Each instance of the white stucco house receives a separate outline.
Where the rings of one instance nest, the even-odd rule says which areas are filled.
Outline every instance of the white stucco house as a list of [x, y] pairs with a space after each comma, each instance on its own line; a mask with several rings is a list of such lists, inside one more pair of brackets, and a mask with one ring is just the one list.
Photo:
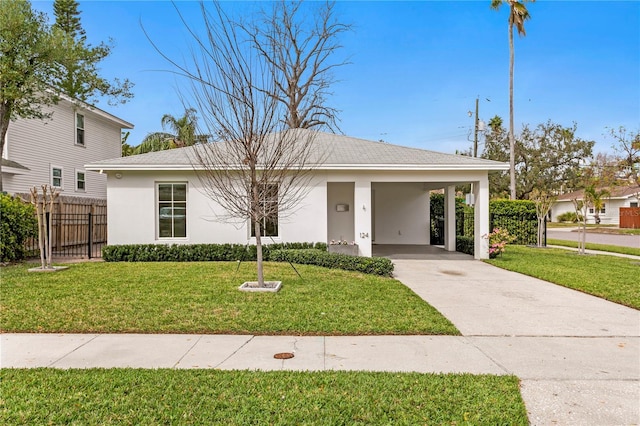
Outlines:
[[[303, 198], [294, 212], [286, 217], [279, 218], [265, 242], [327, 242], [340, 239], [357, 242], [360, 255], [372, 256], [372, 244], [430, 245], [430, 190], [445, 189], [445, 250], [455, 251], [455, 185], [472, 183], [475, 201], [475, 258], [488, 258], [488, 244], [482, 235], [489, 233], [489, 199], [488, 172], [494, 170], [508, 170], [508, 164], [483, 159], [447, 154], [314, 131], [313, 151], [322, 155], [323, 161], [314, 168]], [[221, 207], [205, 196], [192, 162], [195, 146], [95, 162], [85, 166], [87, 170], [107, 175], [108, 244], [177, 243], [183, 244], [206, 243], [235, 243], [244, 244], [254, 242], [248, 221], [234, 225], [215, 220], [222, 214]]]
[[[609, 224], [618, 226], [620, 222], [620, 207], [638, 207], [640, 202], [638, 195], [640, 192], [640, 188], [636, 186], [620, 186], [618, 187], [613, 187], [609, 189], [610, 195], [605, 198], [603, 207], [600, 212], [600, 219], [602, 224]], [[552, 221], [558, 221], [557, 217], [567, 212], [575, 212], [574, 206], [572, 200], [575, 199], [582, 201], [584, 195], [582, 190], [560, 195], [554, 204], [551, 213]], [[589, 207], [587, 213], [587, 223], [595, 223], [595, 212], [593, 207]]]
[[3, 190], [11, 194], [29, 193], [30, 188], [48, 184], [58, 189], [61, 197], [74, 197], [98, 199], [107, 199], [106, 176], [86, 169], [84, 165], [90, 162], [121, 156], [121, 129], [133, 129], [132, 124], [100, 109], [83, 103], [63, 95], [58, 104], [45, 109], [45, 112], [52, 112], [51, 118], [46, 120], [32, 119], [18, 119], [10, 123], [2, 156]]

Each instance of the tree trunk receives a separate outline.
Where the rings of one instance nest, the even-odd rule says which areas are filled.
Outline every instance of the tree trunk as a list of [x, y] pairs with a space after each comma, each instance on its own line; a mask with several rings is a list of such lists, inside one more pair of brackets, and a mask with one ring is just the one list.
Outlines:
[[513, 97], [514, 75], [514, 54], [513, 31], [513, 23], [510, 21], [509, 28], [509, 42], [510, 54], [509, 77], [509, 134], [508, 134], [510, 150], [510, 198], [514, 201], [516, 198], [516, 188], [515, 165], [515, 151], [514, 128], [514, 102]]
[[256, 240], [257, 262], [257, 279], [259, 288], [264, 286], [263, 263], [263, 256], [261, 238], [261, 230], [259, 221], [254, 221], [255, 235]]

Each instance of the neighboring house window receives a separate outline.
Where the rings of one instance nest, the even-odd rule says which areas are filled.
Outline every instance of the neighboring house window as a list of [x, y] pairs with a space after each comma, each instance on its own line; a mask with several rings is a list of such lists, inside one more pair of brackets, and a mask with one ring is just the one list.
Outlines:
[[51, 185], [54, 187], [62, 189], [63, 187], [63, 170], [61, 167], [51, 166]]
[[187, 183], [159, 183], [157, 187], [158, 193], [158, 234], [159, 238], [186, 238], [186, 205]]
[[86, 175], [84, 171], [80, 171], [76, 170], [76, 191], [83, 192], [86, 190]]
[[76, 114], [76, 144], [79, 145], [84, 146], [85, 144], [85, 136], [84, 115], [77, 113]]
[[[599, 214], [606, 214], [606, 204], [603, 204], [601, 209], [599, 210]], [[589, 209], [589, 214], [594, 214], [594, 209], [595, 208], [591, 207]]]
[[[263, 212], [267, 212], [269, 217], [267, 218], [263, 218], [260, 223], [261, 227], [261, 237], [278, 237], [278, 184], [268, 184], [263, 186], [260, 191], [261, 193], [261, 201]], [[251, 226], [251, 236], [255, 238], [255, 225], [252, 221]]]
[[630, 207], [635, 208], [633, 207], [637, 208], [638, 206], [638, 202], [631, 202], [630, 205]]

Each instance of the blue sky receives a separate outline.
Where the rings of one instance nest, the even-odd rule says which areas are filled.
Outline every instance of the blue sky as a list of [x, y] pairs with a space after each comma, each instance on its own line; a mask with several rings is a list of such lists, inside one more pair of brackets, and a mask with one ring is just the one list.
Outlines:
[[[351, 64], [338, 69], [330, 104], [338, 109], [341, 131], [350, 136], [451, 153], [470, 147], [469, 135], [474, 123], [466, 112], [474, 109], [475, 98], [480, 97], [480, 118], [486, 121], [498, 114], [508, 124], [508, 14], [506, 6], [497, 12], [490, 9], [487, 1], [337, 1], [336, 11], [340, 21], [353, 24], [353, 31], [342, 37], [343, 48], [335, 58], [349, 58]], [[640, 1], [541, 1], [527, 4], [532, 19], [526, 23], [527, 37], [515, 37], [515, 115], [516, 131], [527, 123], [533, 126], [548, 120], [567, 126], [577, 123], [579, 137], [597, 142], [595, 151], [609, 151], [613, 141], [603, 136], [606, 127], [624, 126], [634, 130], [640, 129]], [[178, 117], [185, 111], [176, 92], [176, 80], [170, 73], [158, 71], [170, 69], [170, 65], [159, 56], [144, 35], [140, 21], [156, 44], [171, 57], [180, 58], [188, 41], [171, 3], [164, 1], [80, 1], [81, 19], [90, 41], [94, 43], [113, 37], [116, 47], [102, 67], [104, 76], [128, 78], [135, 83], [135, 98], [126, 105], [112, 107], [101, 101], [98, 106], [136, 125], [128, 142], [136, 146], [147, 133], [161, 130], [160, 119], [166, 112]], [[198, 22], [198, 2], [178, 1], [178, 8]], [[267, 5], [250, 2], [224, 2], [226, 7], [241, 11]], [[52, 1], [33, 1], [34, 8], [46, 12], [53, 23]]]

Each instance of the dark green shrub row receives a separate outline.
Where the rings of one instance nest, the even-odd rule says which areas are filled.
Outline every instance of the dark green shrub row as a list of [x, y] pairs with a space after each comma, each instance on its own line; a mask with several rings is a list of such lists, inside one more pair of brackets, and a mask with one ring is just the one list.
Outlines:
[[474, 237], [458, 236], [456, 238], [456, 251], [459, 252], [471, 255], [474, 255]]
[[276, 250], [272, 251], [270, 260], [274, 261], [313, 265], [336, 269], [361, 272], [363, 273], [384, 276], [392, 276], [394, 266], [391, 260], [386, 258], [374, 258], [354, 256], [310, 249], [304, 250]]
[[[115, 245], [103, 247], [102, 254], [104, 261], [111, 262], [151, 262], [174, 261], [186, 262], [193, 261], [234, 261], [238, 260], [255, 261], [257, 257], [257, 250], [255, 245], [229, 244], [196, 244], [186, 245], [175, 244], [171, 245], [153, 244], [136, 244], [132, 245]], [[326, 243], [278, 243], [274, 244], [263, 245], [263, 260], [270, 260], [270, 253], [275, 250], [288, 249], [298, 250], [303, 249], [314, 249], [320, 251], [325, 251], [327, 247]]]
[[26, 252], [25, 245], [29, 238], [37, 238], [37, 221], [35, 213], [35, 207], [31, 204], [25, 202], [20, 199], [0, 192], [0, 262], [10, 262], [24, 260]]

